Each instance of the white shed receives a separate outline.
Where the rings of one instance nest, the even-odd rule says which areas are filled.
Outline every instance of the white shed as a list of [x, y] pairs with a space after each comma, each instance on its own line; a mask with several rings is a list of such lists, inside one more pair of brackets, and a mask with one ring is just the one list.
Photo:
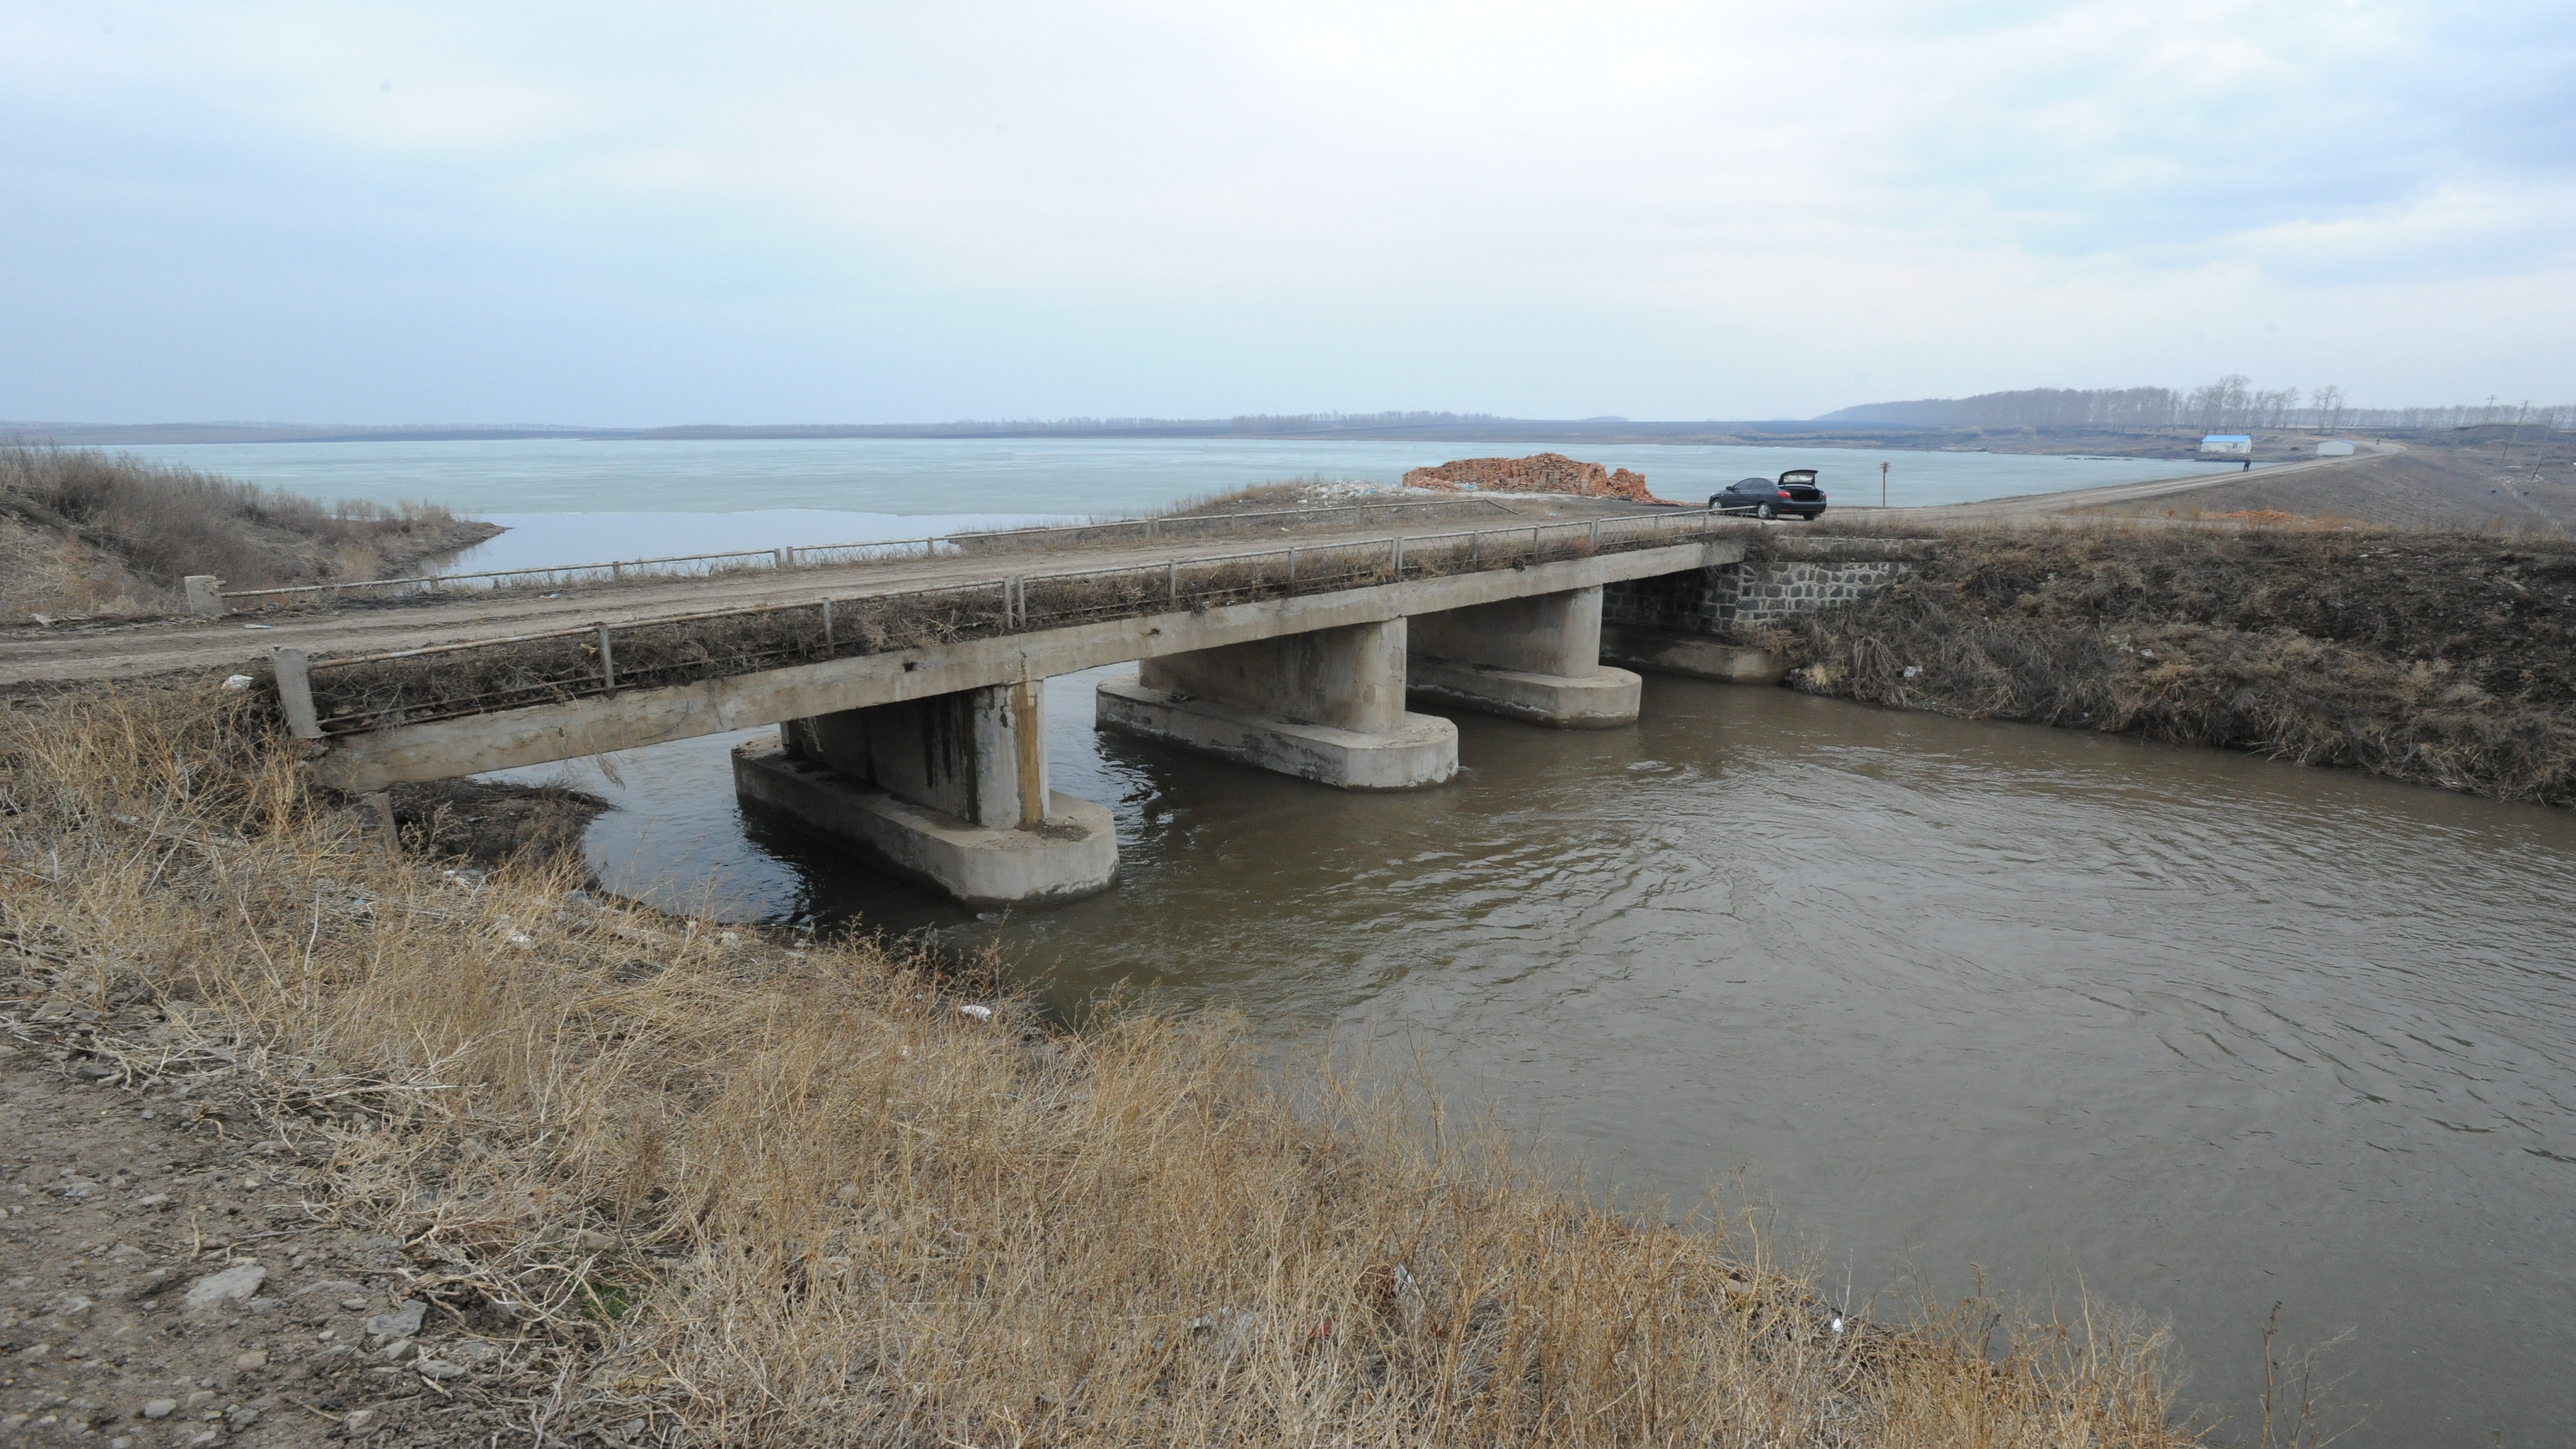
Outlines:
[[2206, 455], [2250, 456], [2253, 449], [2253, 439], [2248, 435], [2207, 435], [2201, 440], [2199, 452]]

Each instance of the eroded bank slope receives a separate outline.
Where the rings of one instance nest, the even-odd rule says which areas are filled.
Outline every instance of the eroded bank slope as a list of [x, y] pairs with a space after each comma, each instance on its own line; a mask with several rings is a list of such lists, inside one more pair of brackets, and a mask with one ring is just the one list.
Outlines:
[[2238, 529], [2073, 524], [1949, 532], [1908, 577], [1873, 597], [1788, 621], [1766, 637], [1789, 656], [1794, 686], [1883, 705], [2123, 733], [2237, 749], [2521, 801], [2576, 804], [2576, 541], [2310, 528]]

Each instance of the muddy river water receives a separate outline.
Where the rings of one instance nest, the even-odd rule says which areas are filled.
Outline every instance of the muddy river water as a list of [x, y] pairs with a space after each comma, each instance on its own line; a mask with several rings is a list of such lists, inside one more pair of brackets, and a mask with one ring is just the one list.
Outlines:
[[1056, 910], [988, 920], [884, 882], [830, 848], [737, 813], [719, 737], [618, 757], [620, 786], [575, 773], [628, 807], [596, 822], [589, 847], [606, 876], [632, 890], [770, 920], [854, 921], [1001, 945], [1059, 1003], [1129, 983], [1175, 1004], [1237, 1007], [1274, 1041], [1329, 1031], [1387, 1036], [1428, 1057], [1453, 1100], [1483, 1100], [1621, 1193], [1689, 1200], [1739, 1178], [1858, 1299], [1912, 1282], [2091, 1296], [2171, 1323], [2189, 1373], [2182, 1402], [2242, 1418], [2260, 1398], [2262, 1326], [2278, 1302], [2284, 1344], [2351, 1335], [2324, 1358], [2362, 1445], [2566, 1442], [2576, 1396], [2576, 817], [2208, 751], [1883, 711], [1771, 689], [1650, 678], [1637, 727], [1574, 734], [1461, 715], [1461, 775], [1446, 787], [1403, 795], [1352, 795], [1093, 732], [1090, 674], [1047, 686], [1055, 785], [1116, 808], [1125, 876], [1111, 894]]

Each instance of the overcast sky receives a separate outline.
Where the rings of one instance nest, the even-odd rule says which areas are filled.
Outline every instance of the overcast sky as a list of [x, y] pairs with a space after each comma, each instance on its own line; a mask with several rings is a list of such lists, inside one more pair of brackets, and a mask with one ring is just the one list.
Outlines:
[[2242, 371], [2266, 386], [2341, 384], [2358, 404], [2576, 398], [2576, 5], [2530, 4], [2154, 3], [1360, 4], [478, 5], [0, 4], [0, 418], [70, 420], [756, 422], [1435, 409], [1652, 418], [1804, 416], [1856, 402], [2033, 386], [2187, 385]]

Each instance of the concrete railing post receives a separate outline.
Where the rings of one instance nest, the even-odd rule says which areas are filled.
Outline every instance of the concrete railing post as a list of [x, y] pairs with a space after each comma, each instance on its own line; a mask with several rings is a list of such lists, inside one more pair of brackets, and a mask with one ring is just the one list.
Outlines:
[[824, 597], [820, 602], [822, 628], [825, 652], [828, 656], [836, 650], [833, 603], [829, 597]]
[[610, 627], [603, 622], [597, 625], [597, 644], [600, 660], [604, 689], [613, 693], [617, 687]]
[[792, 547], [783, 547], [773, 550], [774, 566], [782, 572], [792, 567], [794, 550]]
[[281, 704], [293, 738], [312, 740], [323, 737], [311, 690], [308, 662], [304, 650], [288, 647], [277, 647], [270, 651]]
[[192, 575], [185, 577], [186, 609], [191, 616], [206, 617], [219, 616], [225, 612], [221, 591], [222, 580], [218, 576]]

